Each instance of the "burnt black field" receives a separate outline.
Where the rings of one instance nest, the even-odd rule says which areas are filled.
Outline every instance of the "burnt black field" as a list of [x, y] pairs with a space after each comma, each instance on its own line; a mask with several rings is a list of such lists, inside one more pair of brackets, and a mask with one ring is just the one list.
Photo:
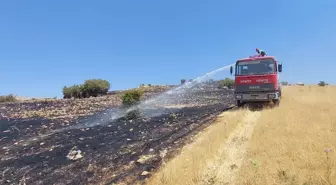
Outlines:
[[[223, 90], [213, 89], [193, 92], [186, 94], [174, 101], [167, 101], [167, 105], [179, 104], [190, 105], [183, 108], [165, 108], [161, 101], [156, 108], [140, 110], [143, 114], [140, 118], [132, 120], [119, 119], [113, 120], [105, 119], [116, 112], [118, 108], [111, 108], [100, 111], [94, 115], [81, 117], [66, 123], [62, 120], [50, 120], [45, 118], [15, 119], [0, 119], [0, 154], [1, 158], [0, 165], [1, 175], [0, 184], [18, 184], [23, 181], [27, 184], [107, 184], [119, 182], [125, 182], [129, 184], [140, 181], [147, 177], [139, 175], [144, 171], [152, 173], [163, 163], [159, 152], [167, 151], [166, 159], [174, 156], [185, 143], [190, 141], [190, 137], [207, 126], [222, 112], [230, 108], [233, 102], [231, 90]], [[82, 157], [76, 160], [70, 160], [66, 157], [71, 149], [81, 151]], [[144, 163], [136, 162], [140, 157], [149, 154], [155, 156]]]

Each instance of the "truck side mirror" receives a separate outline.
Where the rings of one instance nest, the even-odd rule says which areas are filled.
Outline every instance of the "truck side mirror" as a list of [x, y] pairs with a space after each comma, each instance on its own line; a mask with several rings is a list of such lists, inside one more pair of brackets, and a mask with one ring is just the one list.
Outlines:
[[231, 76], [233, 72], [233, 67], [231, 65], [230, 67], [230, 72]]
[[282, 72], [282, 64], [278, 64], [278, 72]]

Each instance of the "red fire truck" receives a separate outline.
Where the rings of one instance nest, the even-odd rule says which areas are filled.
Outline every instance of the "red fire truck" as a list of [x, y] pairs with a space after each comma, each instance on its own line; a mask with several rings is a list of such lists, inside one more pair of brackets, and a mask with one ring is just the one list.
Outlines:
[[282, 64], [279, 63], [274, 56], [267, 56], [265, 52], [257, 49], [258, 55], [250, 56], [250, 57], [237, 60], [235, 64], [235, 71], [233, 71], [233, 66], [230, 67], [231, 76], [234, 72], [235, 80], [235, 86], [234, 95], [237, 102], [237, 106], [240, 107], [246, 103], [257, 102], [268, 102], [272, 101], [277, 107], [280, 103], [281, 93], [281, 86], [279, 80], [279, 73], [282, 72]]

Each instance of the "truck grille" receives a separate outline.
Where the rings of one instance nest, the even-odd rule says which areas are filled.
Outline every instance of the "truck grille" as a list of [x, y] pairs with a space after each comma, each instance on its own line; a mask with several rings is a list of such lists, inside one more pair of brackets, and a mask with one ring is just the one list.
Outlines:
[[273, 91], [275, 90], [274, 85], [275, 84], [249, 84], [247, 85], [236, 85], [235, 90], [236, 93], [245, 92], [257, 92], [266, 91], [270, 92], [268, 91]]

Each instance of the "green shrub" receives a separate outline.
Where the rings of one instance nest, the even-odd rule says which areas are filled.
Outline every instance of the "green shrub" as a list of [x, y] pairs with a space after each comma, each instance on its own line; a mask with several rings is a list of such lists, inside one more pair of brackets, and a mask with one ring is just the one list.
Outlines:
[[181, 79], [181, 84], [185, 84], [186, 83], [186, 79]]
[[220, 80], [220, 83], [219, 88], [228, 87], [229, 88], [233, 88], [235, 83], [233, 79], [227, 78], [223, 79], [225, 80]]
[[130, 111], [126, 114], [124, 118], [127, 120], [129, 120], [136, 119], [141, 117], [141, 113], [139, 109], [135, 109], [135, 110]]
[[[142, 96], [144, 92], [140, 90], [136, 89], [132, 89], [134, 90], [129, 90], [124, 93], [121, 98], [122, 100], [122, 102], [125, 108], [128, 108], [134, 105], [136, 105], [140, 102], [141, 96]], [[141, 117], [141, 115], [140, 110], [136, 109], [128, 112], [125, 116], [125, 117], [127, 120], [134, 119]]]
[[328, 85], [325, 81], [321, 81], [317, 84], [320, 86], [324, 86]]
[[14, 95], [10, 94], [11, 95], [0, 96], [0, 103], [10, 102], [14, 102], [17, 101], [17, 100]]
[[287, 81], [283, 81], [282, 80], [281, 85], [286, 86], [288, 85], [288, 82]]
[[122, 97], [122, 102], [124, 106], [128, 107], [136, 104], [140, 102], [140, 99], [143, 94], [143, 92], [139, 90], [133, 89], [135, 90], [129, 90], [124, 93]]

